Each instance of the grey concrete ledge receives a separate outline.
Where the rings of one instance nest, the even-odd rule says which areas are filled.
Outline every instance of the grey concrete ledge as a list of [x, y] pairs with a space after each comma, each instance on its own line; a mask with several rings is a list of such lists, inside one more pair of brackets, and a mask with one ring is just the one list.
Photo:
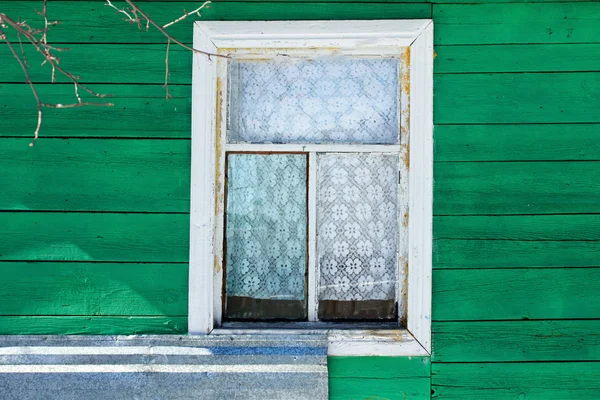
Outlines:
[[139, 399], [305, 399], [327, 399], [327, 335], [254, 335], [167, 336], [150, 335], [130, 336], [0, 336], [0, 391], [2, 399], [75, 399], [92, 397], [96, 400], [132, 398]]

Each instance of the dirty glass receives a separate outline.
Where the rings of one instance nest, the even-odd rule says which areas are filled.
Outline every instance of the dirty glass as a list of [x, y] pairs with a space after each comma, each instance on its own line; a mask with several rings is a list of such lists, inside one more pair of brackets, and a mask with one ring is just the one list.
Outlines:
[[305, 154], [229, 154], [227, 159], [226, 226], [226, 317], [242, 319], [267, 319], [271, 318], [302, 319], [306, 316], [306, 271], [307, 215], [306, 182], [307, 159]]
[[398, 126], [398, 60], [394, 58], [322, 57], [314, 59], [294, 59], [287, 57], [277, 59], [232, 61], [230, 65], [229, 143], [351, 143], [374, 144], [397, 144], [399, 135]]
[[317, 238], [317, 257], [320, 271], [319, 284], [319, 318], [324, 319], [393, 319], [395, 315], [395, 293], [397, 262], [398, 230], [398, 155], [368, 154], [338, 154], [319, 154], [318, 161]]

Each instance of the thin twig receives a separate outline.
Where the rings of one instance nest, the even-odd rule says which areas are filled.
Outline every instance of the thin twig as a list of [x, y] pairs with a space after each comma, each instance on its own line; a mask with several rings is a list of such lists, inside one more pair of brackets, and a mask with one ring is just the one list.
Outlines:
[[193, 48], [183, 43], [168, 33], [162, 26], [157, 23], [143, 11], [135, 4], [130, 0], [126, 0], [126, 2], [131, 8], [131, 13], [137, 18], [131, 18], [132, 22], [142, 23], [138, 15], [138, 14], [146, 20], [150, 24], [160, 31], [165, 37], [180, 46], [186, 49], [195, 53], [202, 54], [210, 58], [212, 56], [216, 57], [229, 58], [228, 56], [224, 55], [207, 52]]
[[165, 82], [164, 86], [166, 93], [166, 100], [168, 101], [171, 97], [169, 93], [168, 83], [169, 71], [169, 54], [171, 41], [172, 40], [168, 39], [166, 51], [165, 64]]
[[199, 7], [195, 10], [188, 13], [185, 12], [185, 9], [184, 11], [184, 15], [173, 21], [164, 25], [163, 26], [164, 29], [168, 28], [168, 27], [177, 23], [185, 19], [189, 16], [193, 14], [198, 14], [196, 15], [201, 16], [199, 12], [201, 10], [206, 6], [212, 2], [210, 1], [206, 1]]
[[[43, 0], [43, 8], [42, 15], [44, 19], [45, 28], [42, 36], [42, 40], [43, 46], [47, 48], [47, 36], [48, 30], [47, 5], [47, 0]], [[54, 64], [50, 64], [52, 65], [51, 82], [54, 83], [55, 81], [55, 72], [56, 70]]]
[[[26, 83], [29, 84], [37, 104], [37, 111], [38, 117], [36, 129], [35, 128], [33, 142], [30, 143], [30, 146], [33, 146], [39, 135], [39, 131], [41, 127], [42, 121], [42, 104], [35, 86], [31, 80], [27, 67], [23, 60], [19, 57], [14, 47], [8, 37], [0, 25], [0, 34], [5, 41], [12, 53], [14, 57], [20, 65], [25, 75]], [[2, 20], [4, 20], [4, 16], [2, 16]]]
[[[50, 26], [56, 25], [58, 21], [48, 22], [47, 17], [47, 1], [44, 0], [44, 6], [43, 11], [37, 13], [44, 17], [45, 23], [45, 28], [40, 30], [34, 29], [24, 21], [19, 20], [16, 22], [5, 14], [0, 13], [0, 39], [4, 40], [9, 48], [14, 58], [16, 59], [24, 73], [26, 82], [30, 87], [36, 102], [37, 113], [38, 115], [36, 128], [34, 132], [34, 138], [30, 145], [33, 146], [39, 135], [43, 119], [43, 108], [53, 108], [57, 109], [87, 106], [112, 106], [112, 103], [106, 103], [84, 102], [79, 94], [79, 88], [82, 88], [93, 96], [102, 98], [107, 97], [107, 95], [96, 93], [78, 81], [78, 77], [68, 72], [59, 66], [59, 58], [52, 54], [51, 50], [61, 51], [65, 49], [52, 46], [47, 44], [47, 34]], [[32, 44], [39, 53], [43, 56], [44, 60], [42, 64], [49, 63], [52, 68], [52, 76], [51, 81], [55, 83], [55, 72], [58, 71], [71, 80], [74, 85], [74, 92], [78, 102], [69, 104], [51, 103], [46, 103], [42, 102], [29, 73], [24, 51], [22, 37]], [[4, 30], [7, 26], [12, 28], [16, 31], [22, 56], [20, 58], [15, 47], [6, 34]], [[39, 38], [35, 35], [42, 35]]]
[[75, 84], [93, 96], [101, 98], [110, 97], [110, 95], [97, 93], [78, 81], [79, 77], [76, 76], [66, 71], [58, 65], [58, 61], [57, 57], [53, 56], [33, 34], [25, 30], [13, 20], [4, 14], [0, 14], [0, 18], [10, 26], [27, 38], [28, 41], [45, 57], [45, 61], [52, 65], [55, 69], [71, 80]]
[[124, 10], [120, 9], [112, 4], [110, 0], [106, 0], [106, 4], [105, 5], [110, 7], [116, 10], [118, 12], [116, 13], [121, 13], [125, 15], [128, 19], [130, 21], [134, 21], [134, 19]]

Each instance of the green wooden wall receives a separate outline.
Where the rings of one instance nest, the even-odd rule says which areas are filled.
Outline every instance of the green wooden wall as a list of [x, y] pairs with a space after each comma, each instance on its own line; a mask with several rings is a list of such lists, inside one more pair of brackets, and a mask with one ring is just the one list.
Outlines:
[[[331, 398], [339, 399], [591, 399], [600, 397], [600, 197], [600, 1], [415, 0], [301, 2], [285, 1], [214, 2], [204, 19], [338, 19], [433, 18], [435, 23], [435, 160], [433, 314], [433, 354], [430, 358], [329, 358]], [[50, 1], [50, 18], [64, 21], [53, 29], [49, 40], [73, 48], [63, 55], [61, 65], [78, 74], [97, 91], [112, 94], [115, 107], [45, 110], [42, 137], [32, 149], [27, 146], [35, 123], [35, 103], [21, 73], [4, 46], [0, 46], [0, 305], [0, 334], [39, 333], [186, 333], [189, 204], [191, 55], [174, 48], [171, 54], [171, 101], [164, 101], [164, 40], [155, 32], [140, 32], [117, 17], [102, 1]], [[72, 86], [64, 82], [48, 85], [50, 70], [39, 67], [33, 49], [24, 46], [42, 98], [58, 103], [72, 99]], [[171, 20], [192, 2], [138, 1], [161, 22]], [[41, 20], [34, 12], [40, 1], [0, 1], [0, 11], [33, 23]], [[186, 43], [192, 40], [191, 24], [183, 22], [171, 30]]]

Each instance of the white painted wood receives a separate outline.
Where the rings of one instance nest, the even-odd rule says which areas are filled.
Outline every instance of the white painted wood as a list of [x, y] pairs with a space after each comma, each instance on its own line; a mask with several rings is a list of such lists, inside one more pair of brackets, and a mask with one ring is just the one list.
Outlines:
[[339, 152], [344, 153], [348, 152], [357, 153], [363, 152], [372, 153], [400, 153], [400, 145], [384, 145], [340, 144], [259, 144], [241, 143], [239, 144], [225, 144], [226, 151], [247, 152]]
[[316, 221], [317, 211], [317, 155], [314, 151], [308, 154], [308, 321], [318, 321], [318, 287], [319, 277], [317, 253], [317, 225]]
[[331, 331], [328, 337], [328, 356], [427, 356], [429, 354], [413, 336], [407, 330], [381, 330], [379, 331]]
[[409, 216], [408, 321], [408, 329], [430, 354], [431, 349], [432, 245], [433, 163], [433, 26], [431, 22], [411, 46], [410, 69], [411, 105], [410, 124]]
[[222, 319], [223, 306], [222, 301], [224, 270], [225, 260], [223, 252], [224, 247], [225, 219], [225, 196], [226, 154], [225, 145], [227, 138], [228, 90], [228, 65], [225, 58], [217, 58], [216, 111], [218, 114], [216, 126], [215, 163], [216, 176], [215, 177], [215, 210], [214, 233], [213, 310], [213, 321], [215, 326], [220, 326]]
[[344, 21], [220, 21], [196, 22], [207, 34], [218, 48], [228, 49], [256, 47], [261, 48], [298, 48], [321, 47], [345, 49], [366, 48], [374, 48], [382, 46], [407, 46], [411, 44], [430, 20], [380, 20], [374, 21], [352, 20]]
[[[337, 336], [330, 343], [332, 355], [424, 355], [431, 351], [431, 276], [432, 242], [433, 126], [432, 110], [433, 92], [433, 26], [431, 20], [387, 20], [383, 21], [275, 21], [199, 22], [195, 24], [194, 47], [208, 51], [245, 56], [270, 52], [275, 48], [282, 54], [301, 56], [302, 52], [314, 53], [319, 46], [326, 52], [369, 55], [401, 55], [403, 46], [410, 46], [410, 116], [402, 114], [401, 123], [403, 130], [410, 131], [410, 139], [399, 146], [382, 146], [326, 145], [270, 145], [234, 144], [219, 147], [222, 151], [272, 151], [275, 146], [278, 151], [316, 152], [320, 151], [357, 152], [363, 150], [373, 152], [396, 152], [403, 156], [409, 156], [410, 166], [407, 170], [408, 182], [400, 181], [400, 188], [408, 187], [408, 300], [407, 311], [408, 331], [386, 331], [401, 332], [403, 337], [385, 341], [354, 337]], [[216, 62], [195, 54], [194, 61], [192, 116], [192, 193], [190, 243], [190, 333], [207, 333], [211, 331], [216, 312], [216, 307], [220, 307], [220, 291], [216, 291], [212, 281], [215, 255], [215, 246], [220, 240], [213, 235], [215, 227], [215, 215], [221, 215], [215, 208], [215, 192], [216, 154]], [[408, 93], [402, 93], [403, 102], [408, 101]]]
[[408, 57], [411, 48], [407, 47], [403, 49], [401, 60], [399, 67], [399, 95], [400, 103], [398, 119], [400, 126], [399, 178], [398, 187], [398, 248], [397, 269], [396, 296], [398, 307], [398, 316], [400, 321], [407, 318], [407, 296], [408, 252], [408, 180], [409, 169], [407, 164], [409, 147], [409, 128], [410, 100], [407, 85], [404, 84], [410, 75]]
[[[194, 54], [192, 76], [192, 137], [190, 230], [189, 296], [188, 307], [188, 330], [190, 334], [208, 334], [213, 328], [213, 262], [214, 252], [213, 239], [214, 217], [215, 157], [214, 146], [216, 111], [215, 95], [216, 91], [216, 62], [200, 54]], [[210, 40], [199, 28], [194, 31], [194, 48], [213, 53], [216, 49]]]
[[230, 329], [216, 328], [210, 335], [235, 336], [253, 335], [260, 336], [274, 335], [279, 336], [314, 335], [324, 334], [328, 335], [328, 355], [333, 356], [425, 356], [430, 355], [406, 329], [367, 330], [363, 329], [345, 330], [329, 329]]

